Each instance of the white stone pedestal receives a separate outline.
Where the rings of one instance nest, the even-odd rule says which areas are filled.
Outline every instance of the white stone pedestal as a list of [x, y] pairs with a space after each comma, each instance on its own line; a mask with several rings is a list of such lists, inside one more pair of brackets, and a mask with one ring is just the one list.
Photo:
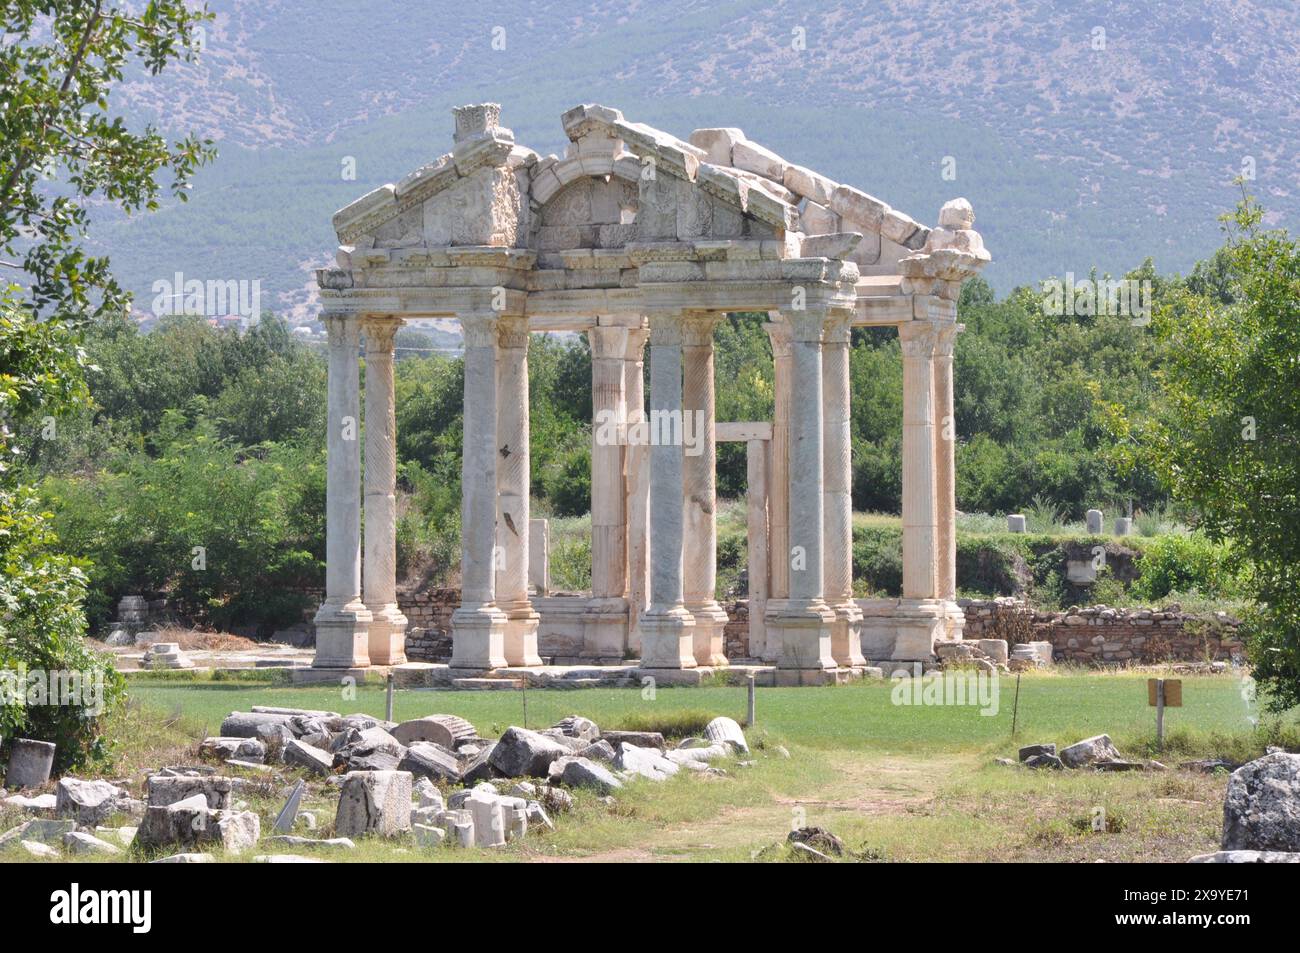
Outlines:
[[313, 667], [345, 669], [364, 668], [370, 666], [369, 649], [369, 631], [373, 620], [370, 612], [358, 598], [343, 604], [333, 604], [327, 601], [320, 606], [314, 618], [316, 633], [316, 643]]
[[642, 669], [692, 669], [696, 667], [693, 639], [695, 621], [691, 613], [681, 606], [658, 610], [652, 605], [639, 621], [642, 640]]
[[453, 642], [453, 654], [449, 664], [451, 668], [479, 671], [506, 667], [505, 646], [506, 614], [494, 605], [459, 606], [452, 614]]

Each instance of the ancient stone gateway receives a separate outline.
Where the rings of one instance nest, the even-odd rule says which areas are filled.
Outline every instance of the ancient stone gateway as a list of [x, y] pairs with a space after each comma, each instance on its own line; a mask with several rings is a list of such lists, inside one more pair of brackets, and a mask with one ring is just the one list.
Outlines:
[[[330, 344], [326, 598], [317, 615], [317, 668], [344, 669], [402, 663], [406, 621], [395, 602], [393, 334], [406, 317], [455, 317], [465, 330], [462, 603], [453, 616], [453, 669], [478, 671], [539, 664], [539, 629], [585, 659], [615, 661], [639, 657], [643, 668], [684, 680], [727, 662], [721, 650], [725, 614], [715, 598], [715, 430], [712, 330], [726, 312], [765, 312], [775, 357], [776, 419], [725, 433], [750, 443], [750, 483], [766, 484], [762, 501], [750, 503], [751, 535], [765, 533], [766, 577], [750, 585], [767, 600], [750, 653], [776, 665], [777, 681], [800, 684], [835, 678], [869, 660], [930, 659], [937, 640], [961, 639], [962, 615], [956, 606], [951, 360], [959, 286], [989, 260], [964, 198], [947, 203], [930, 229], [865, 193], [788, 162], [729, 128], [695, 130], [687, 143], [599, 105], [576, 106], [561, 118], [571, 144], [564, 157], [539, 157], [498, 125], [499, 107], [491, 104], [457, 108], [453, 151], [336, 212], [337, 266], [317, 273]], [[589, 598], [532, 598], [528, 589], [529, 527], [528, 333], [560, 329], [587, 334], [593, 356], [592, 591]], [[852, 590], [849, 347], [852, 326], [898, 326], [904, 361], [903, 597], [855, 601]], [[362, 478], [358, 348], [365, 334], [365, 470]], [[649, 414], [644, 411], [643, 363], [648, 340], [651, 382]]]

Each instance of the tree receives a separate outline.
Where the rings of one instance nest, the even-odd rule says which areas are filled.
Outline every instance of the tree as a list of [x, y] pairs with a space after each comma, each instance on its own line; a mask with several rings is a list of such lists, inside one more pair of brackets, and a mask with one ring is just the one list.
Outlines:
[[206, 10], [190, 10], [182, 0], [150, 0], [140, 11], [98, 0], [7, 0], [3, 7], [4, 44], [0, 46], [0, 246], [5, 266], [25, 275], [29, 300], [39, 316], [78, 322], [91, 315], [123, 311], [129, 299], [111, 275], [108, 258], [88, 256], [82, 246], [93, 204], [108, 202], [128, 213], [157, 209], [162, 186], [156, 176], [165, 170], [171, 174], [170, 192], [182, 201], [192, 173], [215, 154], [210, 143], [190, 136], [170, 145], [152, 125], [135, 132], [108, 108], [110, 93], [133, 63], [156, 75], [173, 59], [192, 59], [198, 48], [197, 26], [209, 17]]
[[1228, 241], [1221, 257], [1214, 258], [1213, 273], [1230, 276], [1230, 282], [1201, 280], [1168, 296], [1156, 309], [1152, 328], [1165, 348], [1165, 364], [1159, 375], [1160, 391], [1150, 414], [1139, 419], [1122, 407], [1112, 407], [1110, 417], [1125, 463], [1144, 462], [1160, 476], [1176, 498], [1191, 504], [1201, 513], [1203, 529], [1214, 538], [1232, 541], [1236, 555], [1246, 565], [1257, 608], [1250, 621], [1252, 659], [1256, 676], [1269, 692], [1271, 708], [1281, 711], [1300, 702], [1300, 455], [1300, 244], [1285, 232], [1261, 230], [1261, 208], [1247, 195], [1227, 223]]

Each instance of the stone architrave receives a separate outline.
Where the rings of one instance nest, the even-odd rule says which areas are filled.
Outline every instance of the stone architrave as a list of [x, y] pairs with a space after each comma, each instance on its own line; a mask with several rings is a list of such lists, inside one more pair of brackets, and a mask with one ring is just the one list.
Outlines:
[[592, 597], [584, 618], [584, 650], [589, 656], [621, 658], [625, 655], [628, 623], [627, 581], [626, 494], [624, 478], [624, 447], [620, 438], [626, 418], [624, 365], [629, 333], [627, 326], [597, 326], [588, 331], [592, 358], [592, 400], [593, 404], [591, 504]]
[[539, 618], [528, 595], [530, 556], [530, 491], [531, 487], [529, 419], [528, 332], [526, 319], [521, 316], [503, 316], [498, 320], [497, 415], [497, 534], [496, 603], [506, 617], [503, 646], [506, 663], [512, 666], [536, 666], [541, 664], [537, 643]]
[[490, 313], [467, 313], [460, 317], [464, 333], [464, 397], [462, 475], [462, 603], [452, 614], [453, 655], [449, 666], [456, 669], [487, 670], [505, 667], [504, 635], [507, 618], [495, 602], [496, 546], [497, 401], [496, 397], [497, 315]]
[[697, 666], [724, 666], [728, 664], [723, 648], [723, 635], [728, 616], [716, 600], [716, 452], [713, 331], [720, 315], [708, 313], [691, 313], [683, 322], [682, 360], [683, 364], [682, 429], [684, 442], [687, 435], [694, 438], [691, 444], [684, 446], [683, 463], [684, 600], [694, 619], [693, 648]]
[[315, 616], [316, 648], [314, 668], [347, 669], [369, 667], [369, 628], [373, 617], [361, 598], [360, 519], [361, 467], [360, 451], [359, 328], [355, 315], [325, 314], [322, 319], [327, 329], [329, 345], [327, 431], [326, 533], [326, 597]]
[[688, 669], [696, 667], [693, 643], [694, 618], [684, 605], [683, 568], [683, 448], [679, 440], [663, 439], [664, 421], [680, 420], [682, 405], [682, 336], [680, 315], [660, 312], [650, 318], [651, 388], [651, 428], [661, 428], [650, 449], [650, 498], [651, 578], [650, 601], [640, 621], [643, 669]]
[[405, 636], [407, 620], [398, 607], [396, 595], [396, 436], [394, 393], [394, 336], [402, 323], [400, 319], [384, 316], [368, 316], [360, 323], [366, 339], [364, 514], [364, 526], [363, 599], [372, 617], [369, 629], [368, 651], [371, 665], [397, 665], [405, 662]]
[[769, 592], [765, 615], [767, 630], [763, 653], [759, 657], [766, 661], [775, 662], [780, 658], [781, 637], [778, 619], [789, 593], [789, 462], [791, 350], [790, 326], [782, 319], [764, 324], [772, 346], [774, 366], [774, 413], [772, 437], [768, 449]]
[[782, 638], [777, 676], [779, 684], [800, 684], [820, 681], [824, 673], [837, 667], [831, 652], [831, 627], [835, 616], [824, 600], [823, 550], [824, 522], [822, 351], [825, 311], [811, 308], [786, 314], [791, 330], [790, 431], [788, 461], [789, 497], [789, 550], [783, 557], [788, 561], [789, 595], [776, 617]]
[[839, 667], [852, 668], [866, 665], [861, 648], [862, 612], [853, 598], [852, 567], [852, 497], [850, 375], [850, 313], [835, 312], [826, 325], [823, 349], [824, 489], [824, 576], [825, 598], [835, 617], [831, 633], [831, 654]]

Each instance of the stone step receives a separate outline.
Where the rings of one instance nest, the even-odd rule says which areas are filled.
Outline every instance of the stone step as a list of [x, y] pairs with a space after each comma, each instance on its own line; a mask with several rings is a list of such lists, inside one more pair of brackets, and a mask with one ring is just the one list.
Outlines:
[[451, 685], [454, 689], [488, 691], [486, 690], [506, 691], [519, 690], [524, 687], [524, 681], [520, 679], [507, 679], [466, 677], [451, 679]]

